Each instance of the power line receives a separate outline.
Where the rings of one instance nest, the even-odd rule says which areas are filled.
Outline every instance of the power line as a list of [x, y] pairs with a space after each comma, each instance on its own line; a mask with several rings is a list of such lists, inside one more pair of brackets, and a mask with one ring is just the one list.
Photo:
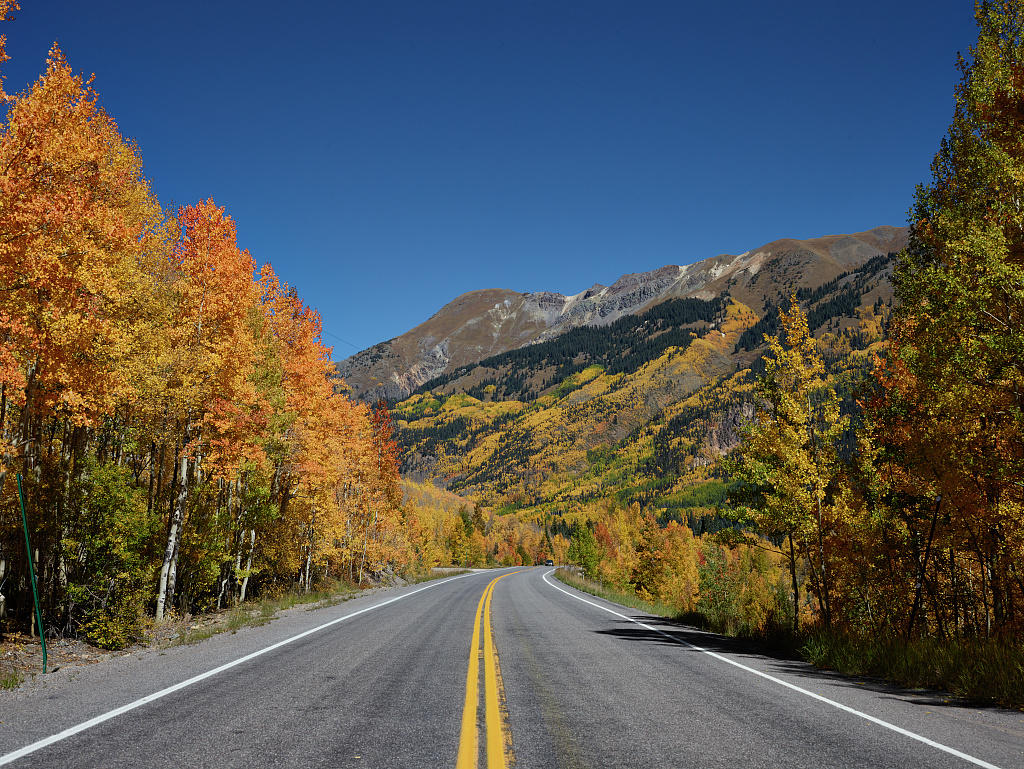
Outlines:
[[341, 342], [348, 345], [357, 351], [359, 351], [362, 349], [353, 343], [335, 334], [324, 329], [320, 329], [322, 334], [336, 339]]

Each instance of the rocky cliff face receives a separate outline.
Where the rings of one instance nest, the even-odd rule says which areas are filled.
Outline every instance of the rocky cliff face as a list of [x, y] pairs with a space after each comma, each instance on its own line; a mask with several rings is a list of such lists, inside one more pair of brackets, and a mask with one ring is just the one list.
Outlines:
[[404, 334], [360, 352], [337, 364], [338, 373], [347, 383], [353, 397], [372, 401], [378, 398], [401, 399], [432, 378], [495, 354], [552, 338], [579, 326], [608, 324], [625, 315], [638, 313], [661, 301], [674, 297], [714, 298], [726, 290], [743, 303], [759, 311], [768, 300], [777, 302], [799, 287], [816, 287], [877, 255], [900, 250], [906, 245], [907, 229], [885, 226], [865, 232], [806, 240], [781, 239], [739, 255], [721, 255], [686, 266], [666, 266], [656, 270], [625, 275], [610, 286], [596, 285], [571, 297], [551, 292], [520, 293], [502, 289], [487, 289], [463, 294], [444, 306], [428, 320]]

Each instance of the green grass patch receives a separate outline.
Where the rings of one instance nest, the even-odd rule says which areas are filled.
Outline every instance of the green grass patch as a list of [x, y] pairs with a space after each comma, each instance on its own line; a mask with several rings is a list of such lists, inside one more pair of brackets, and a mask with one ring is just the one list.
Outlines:
[[404, 578], [408, 584], [415, 584], [459, 575], [469, 573], [470, 569], [458, 568], [449, 571], [439, 572], [434, 572], [428, 569], [423, 571], [413, 572], [406, 574]]
[[945, 690], [958, 697], [973, 701], [1024, 709], [1024, 645], [1000, 640], [924, 638], [909, 640], [879, 637], [863, 638], [833, 631], [817, 630], [808, 634], [799, 650], [801, 656], [814, 665], [849, 675], [877, 677], [908, 687]]
[[14, 670], [0, 676], [0, 689], [7, 690], [12, 690], [20, 686], [24, 679], [23, 675], [18, 670]]
[[592, 595], [657, 616], [674, 617], [678, 614], [677, 610], [669, 605], [658, 602], [648, 602], [643, 600], [633, 591], [621, 591], [593, 580], [586, 579], [567, 569], [560, 568], [555, 571], [554, 576], [565, 584]]

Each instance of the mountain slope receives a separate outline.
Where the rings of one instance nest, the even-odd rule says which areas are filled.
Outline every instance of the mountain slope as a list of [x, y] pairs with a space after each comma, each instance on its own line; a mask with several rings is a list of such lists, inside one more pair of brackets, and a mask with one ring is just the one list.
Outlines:
[[500, 288], [465, 293], [443, 307], [428, 320], [400, 336], [353, 355], [337, 365], [338, 372], [351, 389], [352, 397], [372, 400], [381, 397], [396, 400], [404, 398], [428, 381], [489, 357], [534, 343], [551, 340], [575, 328], [605, 326], [672, 298], [714, 299], [724, 291], [759, 314], [768, 303], [778, 304], [787, 294], [801, 288], [816, 288], [877, 255], [900, 250], [906, 244], [906, 228], [883, 226], [866, 232], [805, 240], [781, 239], [740, 255], [721, 255], [686, 266], [667, 266], [653, 271], [624, 275], [610, 286], [596, 285], [571, 297], [551, 292], [520, 293]]
[[[468, 495], [486, 505], [523, 510], [529, 517], [581, 509], [602, 499], [653, 507], [664, 518], [684, 519], [721, 500], [725, 488], [709, 474], [715, 458], [737, 444], [740, 426], [754, 414], [751, 387], [761, 363], [764, 333], [775, 333], [780, 296], [796, 293], [819, 340], [834, 386], [849, 399], [881, 341], [892, 300], [891, 274], [895, 254], [877, 254], [817, 286], [785, 286], [786, 256], [762, 272], [776, 287], [760, 313], [735, 298], [739, 280], [713, 299], [668, 299], [643, 312], [601, 327], [577, 328], [550, 340], [496, 355], [436, 378], [393, 408], [405, 473]], [[833, 269], [846, 266], [836, 259]]]

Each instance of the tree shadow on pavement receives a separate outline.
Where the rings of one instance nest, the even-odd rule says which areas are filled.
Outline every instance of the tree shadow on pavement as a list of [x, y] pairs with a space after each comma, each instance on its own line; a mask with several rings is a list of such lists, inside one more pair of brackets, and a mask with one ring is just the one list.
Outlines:
[[[907, 689], [881, 679], [862, 676], [850, 676], [816, 667], [798, 657], [796, 650], [787, 646], [748, 639], [724, 636], [700, 629], [675, 620], [647, 615], [635, 615], [632, 622], [622, 621], [619, 627], [595, 630], [597, 634], [628, 640], [677, 647], [681, 652], [698, 653], [705, 651], [723, 655], [741, 664], [800, 686], [807, 687], [814, 683], [844, 687], [854, 690], [866, 690], [911, 704], [932, 707], [980, 707], [1004, 710], [989, 702], [965, 700], [947, 692], [923, 689]], [[634, 623], [642, 622], [658, 629], [652, 630]]]

